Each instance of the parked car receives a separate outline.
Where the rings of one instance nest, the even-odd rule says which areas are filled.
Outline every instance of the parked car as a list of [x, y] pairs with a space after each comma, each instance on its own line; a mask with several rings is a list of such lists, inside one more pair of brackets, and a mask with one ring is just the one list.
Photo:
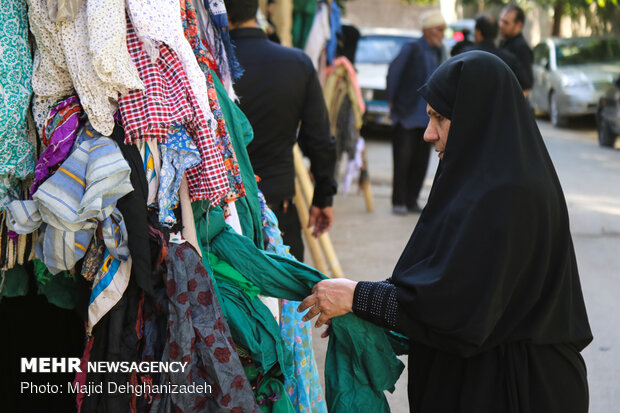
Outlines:
[[355, 56], [355, 66], [357, 70], [359, 83], [366, 106], [366, 112], [364, 116], [364, 124], [391, 125], [386, 88], [386, 79], [389, 65], [398, 54], [405, 43], [415, 40], [421, 36], [421, 32], [412, 30], [404, 30], [385, 28], [362, 28]]
[[570, 116], [596, 114], [599, 100], [614, 80], [620, 73], [620, 37], [594, 37], [558, 38], [553, 37], [547, 39], [539, 44], [533, 49], [534, 57], [533, 71], [534, 75], [534, 85], [529, 97], [532, 107], [537, 110], [549, 113], [551, 123], [555, 126], [564, 126]]
[[474, 37], [475, 19], [462, 19], [452, 23], [448, 23], [444, 35], [445, 39], [444, 42], [444, 46], [446, 50], [446, 55], [449, 56], [452, 49], [457, 43], [464, 40], [468, 40], [474, 43]]
[[620, 77], [618, 77], [611, 88], [610, 87], [605, 95], [600, 98], [597, 113], [597, 126], [599, 145], [607, 147], [614, 147], [616, 139], [620, 133]]

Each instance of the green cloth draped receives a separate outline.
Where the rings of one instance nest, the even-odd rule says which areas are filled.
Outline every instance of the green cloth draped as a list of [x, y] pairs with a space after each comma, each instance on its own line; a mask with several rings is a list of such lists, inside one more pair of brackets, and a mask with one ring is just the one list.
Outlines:
[[23, 265], [16, 264], [14, 268], [3, 271], [0, 275], [0, 298], [5, 297], [9, 298], [23, 296], [28, 293], [29, 283], [29, 275]]
[[[384, 332], [381, 328], [358, 318], [353, 313], [332, 319], [332, 329], [328, 346], [325, 370], [326, 386], [326, 399], [329, 411], [334, 413], [355, 411], [390, 412], [384, 393], [385, 389], [393, 392], [394, 386], [404, 367], [396, 357]], [[227, 262], [253, 284], [260, 288], [262, 295], [299, 301], [309, 295], [314, 284], [327, 277], [303, 263], [260, 250], [254, 246], [250, 240], [236, 233], [225, 223], [222, 210], [217, 208], [210, 211], [208, 215], [194, 211], [199, 241], [202, 247]]]
[[310, 31], [312, 27], [317, 6], [316, 0], [293, 0], [293, 17], [292, 34], [294, 47], [304, 49]]
[[256, 178], [246, 148], [253, 138], [253, 130], [249, 121], [241, 110], [229, 97], [224, 87], [215, 72], [211, 71], [213, 77], [219, 103], [223, 114], [240, 170], [242, 179], [246, 192], [246, 196], [234, 201], [237, 209], [243, 234], [254, 241], [259, 248], [263, 248], [263, 242], [262, 223]]

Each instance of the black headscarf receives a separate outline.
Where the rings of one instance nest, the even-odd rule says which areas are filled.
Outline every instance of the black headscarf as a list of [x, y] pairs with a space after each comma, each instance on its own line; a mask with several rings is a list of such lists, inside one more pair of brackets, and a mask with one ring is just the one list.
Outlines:
[[525, 341], [537, 344], [573, 343], [581, 351], [592, 339], [583, 299], [569, 226], [567, 208], [559, 181], [539, 131], [517, 81], [510, 69], [497, 57], [486, 52], [472, 51], [453, 57], [440, 66], [419, 91], [431, 107], [451, 121], [444, 157], [440, 163], [428, 201], [410, 240], [396, 266], [391, 280], [397, 286], [400, 314], [399, 325], [410, 338], [427, 345], [464, 356], [476, 354], [503, 343]]

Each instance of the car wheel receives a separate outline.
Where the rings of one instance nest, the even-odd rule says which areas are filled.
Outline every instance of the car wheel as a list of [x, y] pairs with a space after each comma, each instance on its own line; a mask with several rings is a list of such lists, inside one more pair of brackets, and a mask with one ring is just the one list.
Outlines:
[[567, 117], [560, 115], [555, 92], [551, 92], [549, 98], [549, 115], [551, 124], [556, 127], [562, 127], [566, 126], [567, 122]]
[[615, 143], [616, 137], [613, 132], [610, 126], [607, 122], [600, 114], [597, 118], [598, 121], [597, 124], [598, 137], [599, 145], [603, 147], [613, 147]]

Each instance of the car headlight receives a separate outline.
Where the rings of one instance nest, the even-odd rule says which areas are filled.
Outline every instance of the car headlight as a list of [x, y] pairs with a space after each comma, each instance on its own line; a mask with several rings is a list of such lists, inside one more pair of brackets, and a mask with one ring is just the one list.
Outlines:
[[362, 91], [363, 99], [367, 101], [373, 100], [373, 89], [362, 89]]

